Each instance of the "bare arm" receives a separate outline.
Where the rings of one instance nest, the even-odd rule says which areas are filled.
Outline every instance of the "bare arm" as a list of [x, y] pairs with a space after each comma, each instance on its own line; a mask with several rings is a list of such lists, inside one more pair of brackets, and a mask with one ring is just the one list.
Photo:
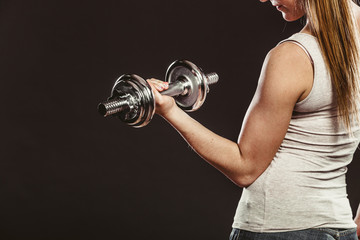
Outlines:
[[359, 204], [356, 215], [354, 220], [357, 225], [357, 235], [359, 238], [360, 240], [360, 204]]
[[[249, 186], [269, 165], [277, 151], [286, 133], [295, 103], [300, 99], [311, 89], [312, 83], [312, 67], [310, 61], [302, 50], [296, 45], [289, 43], [285, 43], [272, 50], [265, 59], [257, 90], [247, 112], [238, 141], [237, 143], [224, 138], [212, 132], [193, 119], [175, 105], [173, 101], [168, 97], [161, 95], [155, 90], [157, 105], [157, 113], [163, 116], [183, 137], [202, 158], [218, 169], [236, 184], [243, 187]], [[153, 85], [159, 89], [160, 84], [153, 81]]]

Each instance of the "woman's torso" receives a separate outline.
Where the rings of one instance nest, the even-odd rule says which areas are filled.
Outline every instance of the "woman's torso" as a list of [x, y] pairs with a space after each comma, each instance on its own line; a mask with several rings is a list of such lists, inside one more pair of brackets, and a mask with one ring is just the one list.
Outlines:
[[352, 213], [347, 197], [345, 175], [348, 165], [351, 161], [355, 150], [359, 142], [360, 134], [360, 129], [354, 122], [352, 127], [353, 135], [349, 134], [347, 130], [338, 118], [336, 101], [329, 75], [316, 38], [308, 34], [299, 33], [284, 41], [291, 41], [302, 46], [312, 59], [314, 68], [314, 81], [310, 92], [306, 98], [295, 105], [293, 115], [286, 135], [279, 149], [270, 165], [262, 175], [250, 186], [244, 190], [238, 206], [234, 220], [233, 227], [256, 232], [274, 232], [296, 230], [320, 227], [343, 228], [352, 228], [356, 226], [352, 220]]

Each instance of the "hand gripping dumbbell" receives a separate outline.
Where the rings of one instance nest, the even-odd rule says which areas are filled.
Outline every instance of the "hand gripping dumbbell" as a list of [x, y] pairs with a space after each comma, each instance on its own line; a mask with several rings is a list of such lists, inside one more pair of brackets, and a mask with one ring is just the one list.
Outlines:
[[[98, 105], [98, 112], [105, 117], [111, 115], [116, 116], [121, 120], [131, 126], [139, 128], [147, 125], [151, 120], [155, 111], [155, 104], [154, 95], [148, 82], [142, 78], [134, 74], [129, 75], [125, 74], [120, 77], [115, 83], [112, 89], [111, 94], [107, 101], [103, 102]], [[217, 82], [219, 77], [216, 73], [204, 74], [202, 70], [194, 64], [185, 60], [179, 60], [174, 62], [168, 67], [165, 78], [165, 81], [169, 83], [168, 89], [161, 92], [162, 95], [173, 96], [178, 106], [186, 111], [194, 111], [200, 108], [204, 102], [207, 94], [210, 91], [208, 86]]]

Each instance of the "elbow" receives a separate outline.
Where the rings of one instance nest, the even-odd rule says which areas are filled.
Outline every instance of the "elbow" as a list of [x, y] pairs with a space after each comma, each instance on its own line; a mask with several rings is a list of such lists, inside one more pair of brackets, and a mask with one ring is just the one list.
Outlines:
[[259, 168], [253, 163], [257, 162], [249, 159], [247, 159], [243, 158], [243, 161], [238, 165], [242, 166], [236, 169], [238, 170], [234, 170], [231, 175], [230, 178], [234, 184], [235, 183], [238, 186], [243, 188], [247, 188], [248, 187], [254, 183], [261, 173], [259, 172]]
[[238, 176], [231, 178], [232, 182], [239, 187], [244, 188], [246, 188], [250, 186], [254, 181], [255, 183], [256, 178], [255, 176], [249, 175], [238, 175]]
[[242, 188], [246, 188], [253, 184], [256, 180], [268, 166], [268, 164], [259, 164], [259, 162], [264, 163], [266, 161], [260, 161], [259, 159], [255, 159], [251, 154], [246, 154], [244, 157], [243, 151], [241, 151], [238, 144], [240, 156], [232, 161], [231, 167], [228, 167], [225, 175], [236, 185]]

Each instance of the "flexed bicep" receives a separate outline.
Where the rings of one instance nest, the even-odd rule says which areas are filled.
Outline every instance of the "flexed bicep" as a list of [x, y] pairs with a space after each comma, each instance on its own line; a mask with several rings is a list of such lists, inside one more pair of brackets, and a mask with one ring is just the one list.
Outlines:
[[313, 79], [312, 66], [306, 54], [297, 46], [289, 43], [288, 43], [277, 47], [270, 52], [265, 60], [256, 92], [249, 107], [242, 126], [238, 141], [239, 147], [243, 156], [249, 163], [250, 170], [253, 181], [265, 170], [272, 160], [284, 138], [287, 131], [296, 102], [301, 98], [311, 89]]

